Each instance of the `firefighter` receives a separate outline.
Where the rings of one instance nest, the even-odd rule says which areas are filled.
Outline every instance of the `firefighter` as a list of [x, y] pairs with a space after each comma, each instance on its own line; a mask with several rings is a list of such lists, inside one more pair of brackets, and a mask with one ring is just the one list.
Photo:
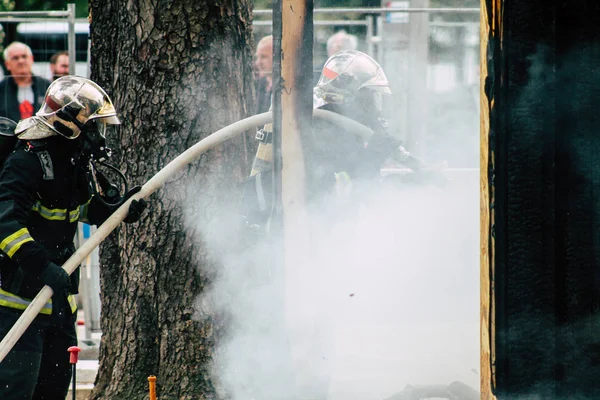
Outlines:
[[[70, 379], [69, 347], [77, 344], [75, 325], [76, 307], [73, 295], [78, 293], [79, 268], [69, 276], [60, 266], [75, 252], [73, 240], [79, 221], [99, 225], [128, 198], [140, 190], [139, 186], [127, 191], [118, 202], [107, 201], [92, 167], [95, 161], [108, 156], [105, 140], [106, 131], [120, 123], [111, 100], [102, 88], [90, 80], [74, 76], [57, 78], [48, 88], [42, 106], [35, 116], [21, 121], [14, 130], [19, 140], [15, 149], [5, 161], [0, 173], [0, 339], [5, 336], [34, 297], [46, 285], [52, 288], [53, 296], [10, 352], [0, 364], [0, 399], [65, 399]], [[144, 200], [131, 202], [126, 222], [137, 222], [147, 205]]]
[[[304, 151], [306, 164], [309, 200], [318, 200], [328, 193], [348, 193], [347, 187], [380, 182], [381, 168], [387, 159], [393, 159], [437, 184], [443, 184], [445, 177], [405, 150], [400, 141], [388, 133], [388, 125], [383, 116], [383, 103], [386, 97], [391, 95], [390, 86], [382, 68], [375, 60], [366, 54], [355, 50], [344, 50], [336, 53], [325, 62], [319, 81], [313, 91], [313, 107], [333, 112], [349, 118], [371, 129], [374, 133], [367, 141], [354, 132], [350, 132], [330, 121], [318, 119], [313, 120], [312, 136], [304, 138]], [[251, 175], [244, 188], [246, 200], [246, 217], [251, 225], [258, 225], [268, 217], [270, 210], [269, 195], [272, 179], [272, 143], [269, 124], [256, 135], [260, 142], [252, 168]], [[358, 191], [351, 189], [354, 194]]]
[[371, 129], [374, 134], [366, 141], [353, 132], [348, 132], [331, 122], [320, 120], [314, 121], [312, 138], [308, 141], [309, 147], [308, 153], [316, 167], [311, 168], [313, 179], [324, 182], [326, 187], [332, 184], [336, 176], [342, 173], [352, 180], [371, 180], [380, 178], [380, 169], [387, 159], [393, 157], [414, 171], [420, 172], [428, 167], [425, 163], [414, 157], [403, 147], [401, 141], [393, 137], [388, 131], [388, 125], [383, 115], [383, 103], [392, 93], [383, 70], [375, 60], [366, 54], [355, 50], [344, 50], [336, 53], [326, 61], [319, 81], [313, 91], [313, 97], [315, 108], [326, 110], [348, 117]]

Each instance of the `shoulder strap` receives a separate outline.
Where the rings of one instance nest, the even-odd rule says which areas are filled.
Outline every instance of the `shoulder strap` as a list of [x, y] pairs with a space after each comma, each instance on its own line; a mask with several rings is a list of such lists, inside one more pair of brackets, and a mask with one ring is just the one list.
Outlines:
[[54, 180], [53, 166], [51, 158], [49, 152], [46, 150], [39, 150], [35, 152], [40, 162], [43, 172], [43, 180]]
[[[19, 146], [24, 146], [25, 151], [34, 153], [38, 157], [43, 173], [43, 180], [54, 180], [54, 170], [52, 160], [50, 154], [47, 149], [47, 146], [44, 142], [32, 141], [23, 142], [16, 139], [12, 145], [11, 152], [13, 148], [19, 148]], [[0, 168], [2, 167], [5, 160], [9, 153], [5, 154], [0, 154]]]
[[43, 180], [54, 180], [54, 172], [52, 160], [50, 154], [47, 149], [48, 147], [46, 142], [42, 140], [34, 140], [25, 142], [26, 150], [34, 153], [38, 157], [43, 173]]
[[48, 151], [48, 143], [44, 140], [28, 140], [25, 144], [26, 151], [29, 151], [35, 154], [40, 162], [44, 176], [44, 181], [50, 181], [54, 179], [54, 166], [52, 163], [52, 157], [50, 157], [50, 153]]

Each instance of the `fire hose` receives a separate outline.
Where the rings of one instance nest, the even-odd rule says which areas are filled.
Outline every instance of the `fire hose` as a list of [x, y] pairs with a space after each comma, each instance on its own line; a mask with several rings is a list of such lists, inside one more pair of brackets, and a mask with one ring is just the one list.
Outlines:
[[[198, 159], [204, 153], [216, 147], [226, 141], [249, 130], [272, 122], [272, 112], [267, 112], [243, 119], [219, 130], [201, 140], [175, 158], [144, 184], [139, 192], [124, 203], [102, 224], [88, 240], [84, 242], [70, 258], [61, 267], [70, 275], [88, 256], [127, 216], [130, 203], [141, 198], [147, 199], [150, 195], [159, 189], [170, 177]], [[53, 294], [52, 289], [45, 285], [32, 301], [0, 343], [0, 363], [3, 360], [33, 321]], [[326, 110], [314, 110], [314, 117], [327, 120], [341, 126], [349, 131], [353, 131], [367, 141], [373, 133], [371, 129], [351, 119]]]

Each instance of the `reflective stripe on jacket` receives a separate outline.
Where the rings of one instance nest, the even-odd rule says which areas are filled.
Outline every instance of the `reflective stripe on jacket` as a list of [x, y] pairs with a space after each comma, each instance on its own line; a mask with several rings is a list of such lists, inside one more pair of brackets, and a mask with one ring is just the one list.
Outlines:
[[13, 255], [23, 244], [33, 240], [27, 228], [22, 228], [10, 235], [0, 242], [0, 249], [11, 258]]
[[[0, 306], [21, 310], [25, 310], [31, 302], [31, 300], [20, 297], [11, 293], [0, 288]], [[52, 300], [49, 300], [44, 306], [40, 312], [41, 314], [52, 315]], [[75, 313], [77, 309], [77, 306], [74, 295], [69, 295], [67, 299], [72, 313]]]

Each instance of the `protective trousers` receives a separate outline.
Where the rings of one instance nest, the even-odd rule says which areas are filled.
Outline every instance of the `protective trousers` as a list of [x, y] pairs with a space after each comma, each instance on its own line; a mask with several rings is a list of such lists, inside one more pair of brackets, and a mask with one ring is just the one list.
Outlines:
[[[38, 315], [34, 321], [9, 353], [0, 364], [0, 400], [64, 400], [67, 396], [71, 375], [68, 348], [77, 344], [77, 340], [75, 324], [75, 315], [68, 312], [66, 316], [62, 321], [57, 321], [50, 316]], [[21, 311], [0, 306], [0, 338], [4, 338], [21, 314]]]

